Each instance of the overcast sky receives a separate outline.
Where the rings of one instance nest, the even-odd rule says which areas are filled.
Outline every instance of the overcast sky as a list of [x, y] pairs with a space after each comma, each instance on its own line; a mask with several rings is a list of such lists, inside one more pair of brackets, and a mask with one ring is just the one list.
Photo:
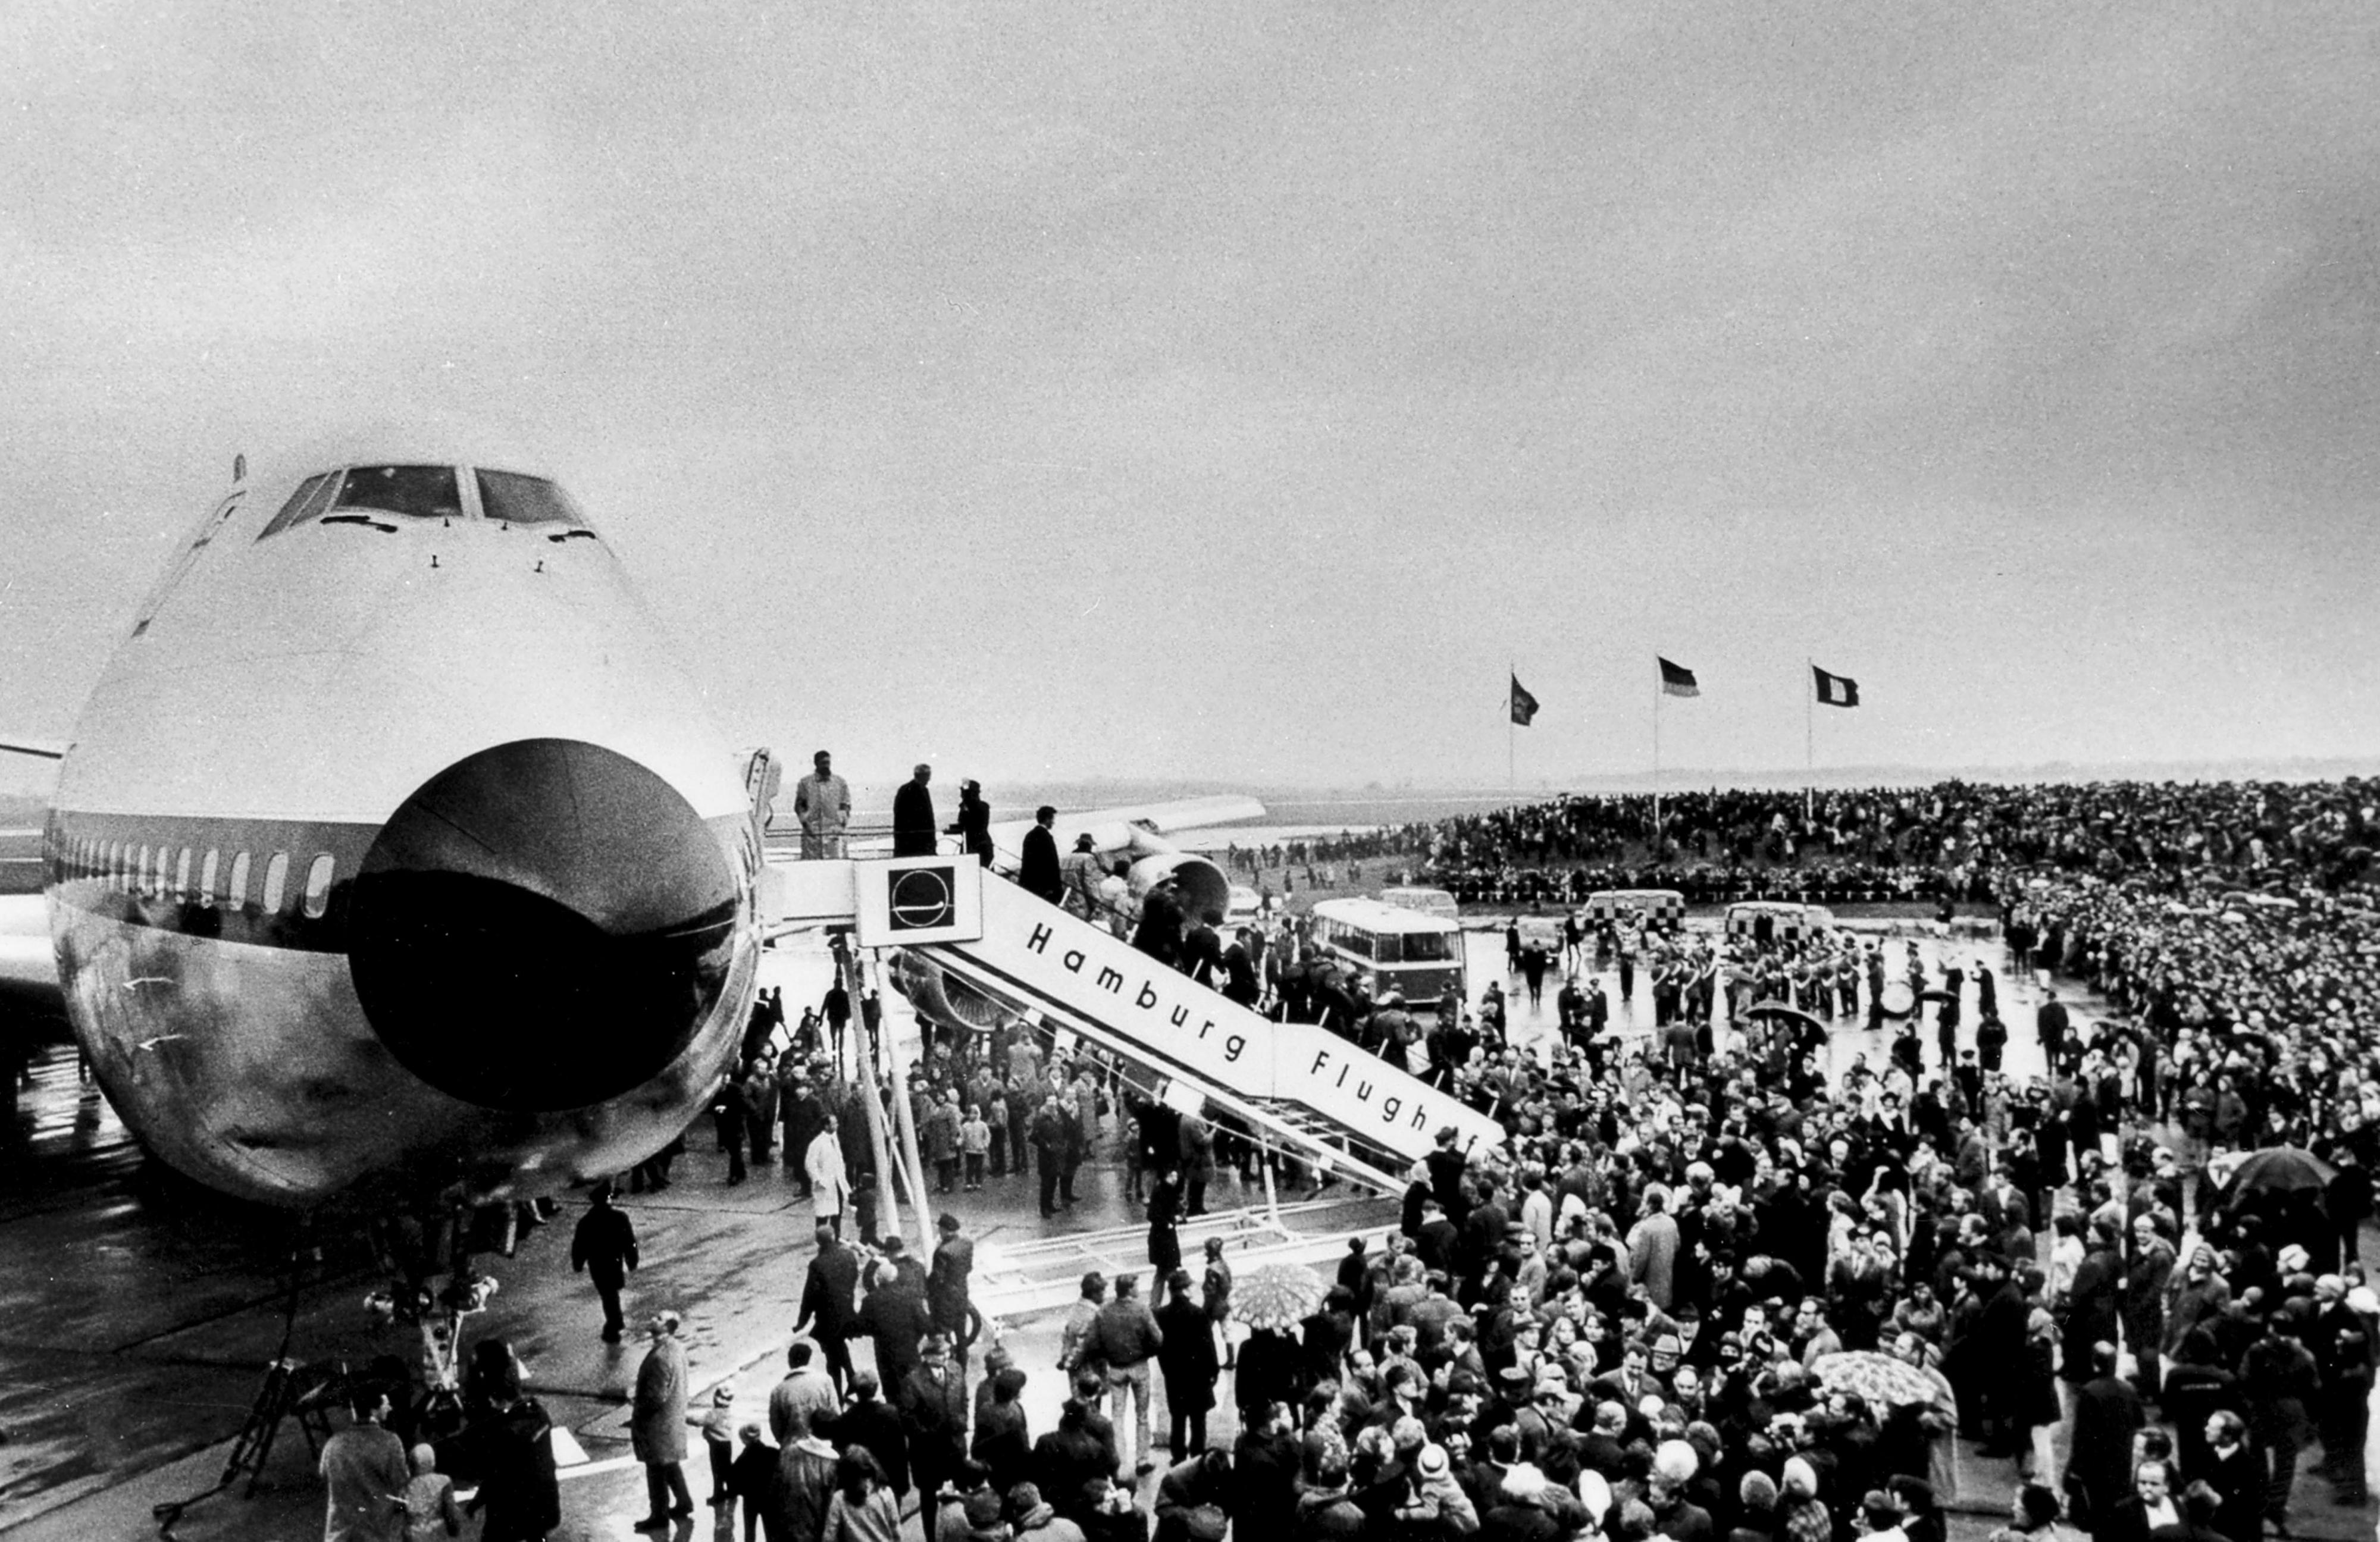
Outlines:
[[728, 734], [879, 780], [920, 756], [991, 785], [1058, 775], [1501, 782], [1507, 661], [1544, 707], [1518, 745], [1524, 778], [1645, 767], [1657, 650], [1698, 671], [1705, 695], [1663, 711], [1668, 765], [1791, 767], [1803, 757], [1805, 659], [1859, 679], [1867, 705], [1818, 722], [1821, 761], [1958, 764], [2380, 753], [2380, 13], [2370, 5], [1466, 5], [888, 6], [172, 5], [23, 0], [1, 8], [0, 393], [0, 728], [60, 737], [166, 550], [223, 489], [231, 455], [416, 410], [489, 420], [572, 486], [686, 648]]

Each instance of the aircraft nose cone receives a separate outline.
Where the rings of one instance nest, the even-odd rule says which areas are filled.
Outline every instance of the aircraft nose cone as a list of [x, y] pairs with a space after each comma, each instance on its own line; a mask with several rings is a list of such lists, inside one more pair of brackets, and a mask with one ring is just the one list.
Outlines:
[[731, 962], [739, 892], [718, 840], [673, 786], [632, 759], [586, 742], [536, 738], [496, 747], [462, 759], [422, 784], [388, 820], [359, 869], [350, 896], [349, 954], [354, 985], [374, 1031], [402, 1064], [433, 1087], [477, 1106], [516, 1112], [555, 1112], [614, 1099], [652, 1078], [682, 1052], [719, 1002]]

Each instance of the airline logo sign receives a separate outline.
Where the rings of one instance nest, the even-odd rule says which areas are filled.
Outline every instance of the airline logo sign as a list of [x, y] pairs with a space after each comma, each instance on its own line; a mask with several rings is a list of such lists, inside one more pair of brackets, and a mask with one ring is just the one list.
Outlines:
[[978, 956], [1046, 997], [1137, 1041], [1183, 1068], [1245, 1097], [1286, 1099], [1312, 1109], [1415, 1160], [1434, 1147], [1436, 1131], [1451, 1124], [1463, 1147], [1500, 1142], [1502, 1131], [1490, 1119], [1316, 1026], [1274, 1023], [1216, 995], [1107, 933], [1070, 918], [1053, 920], [1048, 908], [1002, 884]]
[[905, 946], [975, 941], [982, 936], [983, 868], [975, 858], [936, 856], [854, 863], [856, 931], [859, 944], [866, 947]]

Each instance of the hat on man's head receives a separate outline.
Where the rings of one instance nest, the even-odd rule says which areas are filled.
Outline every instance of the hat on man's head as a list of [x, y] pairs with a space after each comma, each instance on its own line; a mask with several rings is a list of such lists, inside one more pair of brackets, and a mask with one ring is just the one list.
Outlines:
[[946, 1232], [954, 1232], [960, 1231], [963, 1223], [953, 1214], [946, 1212], [938, 1219], [938, 1229]]
[[1002, 1523], [1002, 1506], [1000, 1497], [989, 1489], [966, 1496], [964, 1502], [965, 1518], [970, 1527], [981, 1530], [987, 1530]]

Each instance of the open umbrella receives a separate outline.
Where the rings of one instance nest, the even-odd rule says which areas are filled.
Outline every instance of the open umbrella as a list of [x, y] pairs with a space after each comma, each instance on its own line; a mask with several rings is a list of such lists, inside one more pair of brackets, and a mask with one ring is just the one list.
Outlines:
[[2212, 1160], [2207, 1166], [2216, 1184], [2235, 1198], [2245, 1194], [2268, 1190], [2289, 1191], [2319, 1191], [2325, 1189], [2336, 1173], [2328, 1163], [2298, 1147], [2272, 1147], [2247, 1153], [2227, 1153]]
[[1782, 1002], [1767, 1001], [1748, 1008], [1748, 1015], [1781, 1018], [1805, 1024], [1824, 1033], [1826, 1026], [1812, 1014]]
[[1856, 1394], [1876, 1408], [1934, 1402], [1940, 1394], [1932, 1380], [1920, 1369], [1880, 1351], [1840, 1351], [1818, 1356], [1809, 1369], [1827, 1390]]
[[1278, 1262], [1260, 1265], [1241, 1276], [1233, 1285], [1231, 1305], [1232, 1316], [1254, 1329], [1293, 1330], [1324, 1300], [1325, 1284], [1312, 1269], [1297, 1263]]

